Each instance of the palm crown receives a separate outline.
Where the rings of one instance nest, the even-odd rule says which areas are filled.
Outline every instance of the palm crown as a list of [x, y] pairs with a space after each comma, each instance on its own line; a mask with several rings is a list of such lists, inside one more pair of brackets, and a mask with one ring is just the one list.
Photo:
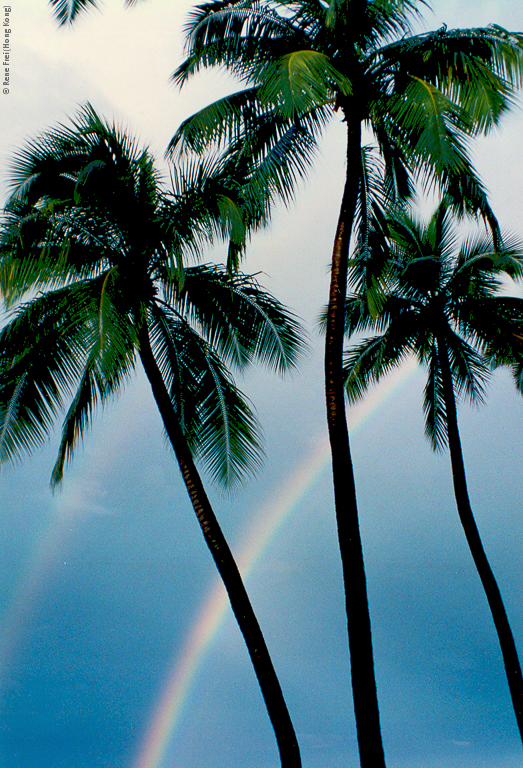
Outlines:
[[412, 0], [387, 0], [379, 3], [366, 0], [333, 0], [329, 3], [255, 0], [216, 0], [196, 6], [187, 23], [188, 56], [172, 77], [180, 84], [204, 67], [222, 65], [238, 76], [247, 87], [206, 107], [181, 125], [171, 143], [171, 153], [176, 147], [200, 150], [211, 142], [228, 141], [229, 151], [258, 158], [265, 172], [270, 165], [274, 184], [284, 187], [308, 167], [316, 138], [328, 120], [338, 111], [350, 127], [362, 123], [372, 130], [386, 167], [386, 181], [392, 194], [407, 195], [411, 190], [412, 177], [422, 168], [446, 187], [458, 209], [467, 206], [491, 214], [484, 191], [467, 157], [467, 138], [492, 127], [511, 104], [513, 89], [521, 84], [523, 55], [521, 36], [494, 26], [483, 29], [439, 31], [412, 35], [411, 20], [425, 3]]
[[[412, 353], [428, 371], [424, 405], [427, 434], [434, 448], [445, 446], [447, 439], [442, 364], [448, 357], [455, 391], [481, 401], [492, 362], [502, 363], [502, 349], [498, 342], [505, 338], [516, 340], [523, 318], [523, 299], [501, 295], [502, 272], [520, 277], [523, 273], [523, 250], [519, 243], [506, 240], [504, 246], [494, 249], [490, 238], [479, 231], [460, 243], [459, 228], [452, 215], [448, 201], [444, 199], [428, 222], [424, 222], [406, 208], [400, 208], [383, 223], [378, 223], [370, 237], [381, 243], [380, 258], [370, 256], [355, 259], [352, 280], [353, 293], [349, 293], [346, 306], [346, 331], [348, 335], [373, 330], [377, 334], [353, 345], [345, 356], [345, 386], [350, 401], [359, 398], [370, 383], [378, 381]], [[369, 285], [374, 286], [375, 302], [369, 303]]]
[[241, 368], [257, 358], [283, 371], [295, 363], [301, 345], [296, 321], [250, 277], [230, 274], [223, 268], [200, 265], [184, 268], [186, 258], [198, 252], [204, 242], [240, 229], [244, 239], [249, 212], [227, 194], [228, 177], [222, 165], [192, 166], [173, 175], [173, 191], [164, 191], [150, 155], [87, 107], [72, 127], [52, 131], [19, 153], [13, 171], [14, 191], [7, 206], [1, 241], [0, 286], [8, 308], [19, 302], [16, 313], [0, 333], [1, 403], [0, 449], [2, 459], [12, 459], [42, 441], [67, 397], [71, 400], [63, 425], [59, 455], [53, 474], [53, 482], [61, 480], [64, 464], [88, 423], [94, 407], [116, 394], [132, 373], [140, 347], [140, 334], [145, 327], [178, 417], [192, 450], [206, 460], [214, 476], [229, 483], [257, 461], [258, 435], [253, 413], [226, 370], [230, 362]]

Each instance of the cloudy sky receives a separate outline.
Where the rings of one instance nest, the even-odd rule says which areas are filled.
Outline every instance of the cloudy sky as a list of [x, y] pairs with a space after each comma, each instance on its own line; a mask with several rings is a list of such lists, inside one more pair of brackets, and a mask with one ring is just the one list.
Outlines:
[[[216, 575], [161, 429], [146, 383], [139, 376], [123, 397], [98, 417], [55, 497], [48, 486], [57, 439], [16, 468], [4, 468], [0, 476], [0, 765], [14, 768], [277, 768], [276, 745], [241, 637], [216, 588]], [[421, 412], [422, 374], [406, 370], [352, 415], [353, 448], [369, 587], [384, 741], [389, 768], [514, 768], [523, 758], [493, 626], [456, 516], [447, 455], [433, 455], [424, 439]], [[298, 373], [283, 381], [262, 370], [241, 382], [256, 406], [266, 436], [266, 461], [257, 478], [230, 497], [213, 488], [211, 494], [224, 529], [247, 574], [247, 584], [277, 668], [299, 738], [305, 768], [358, 766], [350, 692], [341, 578], [325, 444], [320, 345], [315, 322], [326, 296], [327, 269], [343, 175], [343, 129], [334, 124], [326, 135], [316, 166], [291, 209], [278, 211], [270, 229], [254, 239], [245, 264], [245, 271], [262, 273], [262, 283], [304, 319], [313, 351]], [[73, 114], [86, 100], [108, 118], [118, 120], [154, 152], [160, 165], [166, 145], [181, 119], [234, 86], [224, 74], [201, 77], [179, 94], [168, 81], [182, 54], [182, 29], [190, 0], [147, 0], [126, 11], [121, 0], [106, 0], [102, 10], [81, 17], [72, 29], [58, 29], [45, 0], [13, 0], [10, 14], [12, 75], [9, 94], [1, 94], [0, 185], [5, 196], [9, 159], [24, 140]], [[461, 407], [460, 421], [472, 503], [488, 555], [498, 579], [518, 646], [523, 654], [523, 522], [521, 472], [523, 453], [523, 403], [506, 375], [496, 375], [483, 408]], [[523, 113], [514, 110], [497, 135], [476, 145], [475, 156], [503, 227], [523, 235]], [[499, 25], [523, 31], [522, 0], [433, 0], [433, 13], [425, 12], [426, 27]]]

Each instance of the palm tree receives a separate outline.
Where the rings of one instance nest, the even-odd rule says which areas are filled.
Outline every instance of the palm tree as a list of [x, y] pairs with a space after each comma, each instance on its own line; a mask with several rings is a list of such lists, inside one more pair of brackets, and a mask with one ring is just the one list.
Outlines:
[[296, 364], [302, 346], [298, 322], [251, 277], [227, 272], [226, 268], [199, 264], [185, 268], [185, 259], [218, 236], [231, 236], [234, 250], [243, 247], [246, 229], [263, 220], [263, 212], [237, 180], [232, 181], [223, 163], [197, 164], [172, 172], [173, 192], [164, 191], [150, 154], [86, 106], [71, 127], [58, 127], [28, 145], [15, 159], [12, 182], [13, 192], [6, 206], [0, 242], [0, 287], [7, 309], [16, 309], [0, 332], [0, 461], [14, 460], [44, 441], [59, 411], [68, 403], [51, 484], [60, 484], [65, 465], [88, 426], [94, 409], [118, 393], [141, 361], [205, 539], [221, 575], [253, 663], [277, 739], [283, 767], [301, 765], [295, 733], [265, 642], [234, 560], [203, 487], [193, 456], [203, 458], [215, 478], [229, 484], [257, 465], [259, 444], [256, 422], [248, 403], [234, 384], [226, 366], [231, 363], [240, 369], [257, 360], [283, 372]]
[[[327, 121], [338, 112], [347, 125], [347, 175], [333, 251], [325, 355], [327, 415], [332, 451], [335, 501], [345, 588], [353, 690], [361, 763], [372, 768], [384, 765], [373, 662], [369, 612], [342, 381], [344, 302], [350, 239], [358, 225], [365, 229], [369, 210], [362, 149], [362, 127], [372, 130], [387, 168], [387, 194], [407, 198], [420, 168], [447, 190], [458, 210], [482, 211], [497, 238], [497, 224], [467, 155], [467, 139], [496, 125], [522, 78], [522, 36], [491, 25], [488, 29], [442, 30], [412, 36], [410, 20], [426, 0], [222, 0], [211, 0], [195, 8], [188, 23], [188, 58], [173, 76], [179, 84], [205, 66], [227, 66], [248, 87], [209, 106], [183, 124], [171, 143], [170, 152], [183, 147], [202, 151], [211, 143], [222, 144], [235, 156], [241, 173], [249, 172], [254, 182], [288, 198], [297, 177], [307, 172], [318, 137]], [[79, 11], [97, 5], [96, 0], [50, 0], [61, 23], [71, 21]]]
[[[459, 236], [448, 202], [443, 200], [428, 223], [421, 222], [406, 208], [397, 211], [382, 225], [378, 225], [375, 234], [387, 256], [382, 262], [381, 277], [369, 258], [370, 280], [364, 261], [356, 259], [353, 285], [355, 292], [349, 296], [346, 306], [346, 335], [371, 330], [376, 334], [355, 344], [345, 355], [345, 385], [350, 402], [362, 396], [370, 383], [378, 381], [412, 353], [428, 372], [424, 398], [426, 433], [434, 450], [449, 447], [457, 510], [467, 541], [485, 592], [498, 636], [517, 722], [523, 741], [523, 678], [514, 640], [498, 586], [484, 550], [469, 499], [457, 417], [456, 394], [466, 394], [474, 401], [481, 401], [493, 360], [497, 365], [513, 362], [507, 344], [515, 345], [523, 330], [523, 299], [500, 295], [500, 272], [523, 275], [523, 246], [513, 243], [494, 249], [486, 236], [480, 235], [463, 241], [459, 248]], [[383, 291], [378, 308], [368, 309], [368, 285], [379, 277]]]
[[427, 182], [443, 188], [458, 211], [480, 212], [488, 221], [497, 239], [497, 224], [482, 186], [468, 159], [468, 139], [497, 125], [523, 75], [523, 37], [495, 26], [484, 29], [456, 30], [443, 29], [425, 34], [412, 34], [411, 20], [425, 3], [418, 0], [211, 0], [194, 8], [187, 24], [187, 58], [172, 76], [180, 86], [204, 67], [224, 66], [244, 83], [244, 89], [208, 106], [184, 122], [170, 144], [169, 154], [191, 150], [202, 152], [210, 145], [221, 147], [255, 178], [287, 198], [296, 179], [308, 170], [318, 137], [329, 120], [338, 114], [347, 126], [346, 177], [333, 249], [325, 347], [325, 381], [327, 417], [331, 447], [337, 523], [345, 587], [352, 683], [361, 764], [367, 768], [384, 766], [372, 648], [370, 618], [344, 398], [343, 367], [344, 311], [350, 240], [358, 228], [364, 239], [371, 207], [362, 142], [364, 129], [372, 133], [385, 168], [385, 194], [388, 199], [408, 198], [421, 172]]

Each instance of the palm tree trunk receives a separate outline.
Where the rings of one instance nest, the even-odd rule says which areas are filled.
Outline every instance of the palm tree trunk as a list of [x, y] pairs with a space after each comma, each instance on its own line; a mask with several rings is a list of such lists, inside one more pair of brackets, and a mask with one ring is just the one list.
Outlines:
[[475, 564], [487, 598], [497, 633], [503, 657], [507, 679], [521, 739], [523, 740], [523, 676], [513, 636], [499, 589], [484, 550], [477, 526], [471, 508], [468, 492], [457, 418], [457, 410], [447, 348], [443, 339], [437, 339], [438, 354], [442, 375], [447, 421], [447, 431], [455, 495], [459, 517]]
[[331, 449], [337, 526], [344, 581], [351, 668], [351, 677], [361, 768], [386, 768], [382, 742], [374, 667], [370, 619], [362, 545], [359, 527], [355, 485], [346, 417], [343, 381], [343, 350], [349, 250], [351, 234], [361, 174], [361, 125], [357, 119], [353, 127], [349, 116], [347, 147], [347, 175], [333, 251], [325, 349], [325, 370], [327, 417]]
[[235, 561], [215, 516], [173, 406], [151, 348], [147, 330], [144, 326], [139, 333], [140, 357], [168, 436], [174, 451], [191, 501], [205, 539], [227, 591], [233, 611], [247, 646], [275, 734], [279, 750], [282, 768], [301, 768], [300, 754], [296, 736], [276, 673], [260, 628]]

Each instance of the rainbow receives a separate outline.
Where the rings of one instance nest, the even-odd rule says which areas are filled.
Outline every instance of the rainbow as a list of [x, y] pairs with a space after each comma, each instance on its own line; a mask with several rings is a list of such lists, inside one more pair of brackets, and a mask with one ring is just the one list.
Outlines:
[[92, 489], [103, 488], [107, 483], [107, 476], [111, 466], [106, 457], [116, 455], [126, 441], [132, 445], [143, 429], [143, 424], [135, 416], [130, 420], [122, 409], [121, 414], [114, 417], [127, 425], [125, 430], [116, 429], [106, 432], [104, 443], [104, 451], [94, 463], [90, 463], [87, 471], [74, 466], [69, 469], [65, 487], [50, 500], [46, 513], [32, 539], [28, 544], [25, 563], [19, 570], [19, 577], [13, 586], [10, 599], [0, 614], [0, 706], [2, 701], [8, 668], [16, 662], [23, 648], [21, 641], [35, 611], [35, 607], [47, 588], [49, 577], [53, 572], [67, 567], [67, 562], [63, 560], [63, 553], [74, 540], [83, 521], [93, 514], [103, 514], [107, 511], [92, 493]]
[[[183, 649], [175, 654], [169, 676], [155, 710], [137, 759], [132, 768], [162, 768], [171, 740], [184, 712], [190, 689], [229, 610], [229, 603], [221, 581], [217, 579], [188, 634]], [[285, 524], [289, 522], [300, 503], [316, 484], [329, 464], [330, 454], [327, 439], [323, 438], [307, 461], [296, 471], [287, 484], [256, 516], [257, 522], [246, 536], [237, 561], [244, 579], [248, 578]], [[377, 386], [370, 390], [362, 402], [351, 408], [348, 419], [351, 436], [355, 437], [371, 418], [375, 417], [398, 392], [404, 390], [419, 369], [415, 359], [409, 359], [401, 368], [393, 372]]]

